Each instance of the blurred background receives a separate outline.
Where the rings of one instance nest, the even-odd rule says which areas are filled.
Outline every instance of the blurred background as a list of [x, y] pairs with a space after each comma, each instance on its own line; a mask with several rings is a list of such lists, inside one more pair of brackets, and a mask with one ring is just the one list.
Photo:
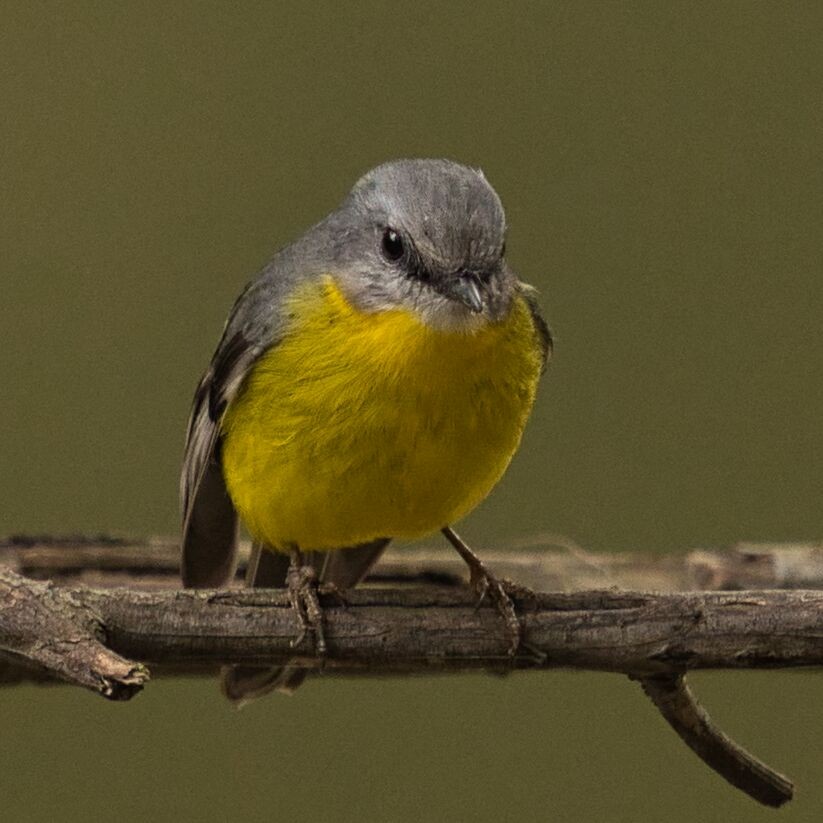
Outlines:
[[[174, 534], [177, 525], [177, 476], [190, 398], [237, 292], [274, 251], [335, 206], [361, 172], [399, 156], [445, 156], [482, 167], [508, 207], [510, 261], [538, 289], [558, 345], [522, 449], [500, 487], [461, 528], [478, 549], [550, 531], [598, 551], [667, 551], [750, 540], [821, 539], [823, 368], [823, 150], [823, 7], [815, 3], [428, 3], [289, 4], [135, 3], [4, 3], [0, 31], [0, 281], [2, 285], [0, 451], [3, 482], [0, 532]], [[663, 722], [635, 685], [617, 676], [555, 673], [525, 676], [310, 683], [291, 699], [275, 696], [236, 713], [209, 681], [157, 681], [131, 703], [113, 705], [77, 690], [21, 688], [0, 693], [2, 812], [8, 820], [224, 820], [437, 821], [463, 820], [764, 821], [775, 817], [710, 773]], [[823, 676], [819, 673], [742, 673], [695, 675], [694, 688], [727, 732], [798, 782], [798, 798], [779, 814], [784, 821], [818, 821], [823, 813]]]

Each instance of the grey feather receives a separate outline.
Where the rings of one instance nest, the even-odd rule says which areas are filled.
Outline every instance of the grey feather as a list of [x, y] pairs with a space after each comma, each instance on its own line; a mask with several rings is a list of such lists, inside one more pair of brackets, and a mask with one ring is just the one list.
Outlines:
[[554, 346], [553, 336], [550, 328], [541, 311], [537, 298], [537, 289], [527, 284], [518, 281], [518, 289], [525, 301], [530, 312], [538, 343], [541, 349], [544, 371], [552, 355]]
[[261, 286], [254, 284], [246, 288], [234, 305], [211, 363], [196, 389], [190, 416], [180, 482], [180, 494], [183, 524], [182, 535], [182, 576], [184, 587], [219, 587], [233, 577], [238, 527], [237, 516], [226, 489], [220, 462], [220, 425], [223, 413], [240, 389], [247, 373], [260, 356], [275, 341], [273, 323], [266, 321], [259, 311], [257, 297]]
[[[246, 373], [258, 356], [258, 347], [246, 344], [241, 351], [237, 351], [238, 341], [234, 338], [231, 362], [223, 356], [228, 349], [219, 348], [210, 368], [202, 379], [195, 394], [190, 420], [181, 476], [181, 504], [183, 515], [182, 548], [182, 576], [184, 587], [220, 587], [233, 577], [237, 537], [237, 517], [224, 482], [219, 456], [220, 434], [219, 428], [222, 411], [236, 394]], [[215, 381], [215, 373], [220, 373], [221, 379]]]
[[312, 256], [306, 240], [309, 234], [277, 253], [270, 262], [244, 290], [234, 304], [209, 367], [197, 387], [190, 416], [180, 482], [182, 521], [182, 577], [184, 586], [197, 588], [223, 586], [233, 575], [236, 551], [237, 516], [226, 490], [220, 463], [220, 427], [223, 414], [241, 389], [245, 378], [260, 356], [280, 341], [286, 321], [284, 305], [297, 280], [310, 278]]

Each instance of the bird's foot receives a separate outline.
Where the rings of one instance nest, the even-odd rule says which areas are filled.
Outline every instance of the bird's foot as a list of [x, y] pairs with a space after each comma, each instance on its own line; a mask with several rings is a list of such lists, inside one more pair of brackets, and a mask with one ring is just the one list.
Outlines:
[[522, 626], [517, 614], [513, 598], [532, 598], [536, 595], [533, 590], [505, 578], [501, 579], [494, 577], [487, 570], [471, 581], [474, 588], [480, 594], [475, 608], [480, 606], [487, 595], [505, 621], [510, 640], [508, 651], [510, 657], [520, 654], [538, 666], [544, 665], [547, 659], [546, 653], [524, 640]]
[[514, 656], [520, 648], [522, 639], [522, 628], [517, 614], [512, 595], [521, 595], [525, 593], [524, 588], [516, 585], [509, 580], [495, 578], [481, 562], [477, 567], [471, 567], [471, 573], [470, 584], [478, 595], [477, 608], [487, 599], [492, 603], [505, 622], [509, 641], [508, 652], [509, 656]]
[[[476, 607], [480, 606], [487, 597], [505, 621], [509, 640], [508, 655], [512, 658], [522, 646], [522, 628], [511, 596], [526, 597], [534, 594], [530, 590], [507, 579], [499, 579], [492, 575], [476, 554], [470, 548], [450, 527], [445, 527], [442, 532], [462, 557], [470, 569], [470, 584], [479, 596]], [[531, 651], [531, 647], [526, 647]]]
[[286, 576], [286, 581], [292, 606], [299, 623], [299, 633], [291, 643], [292, 649], [302, 644], [308, 633], [314, 634], [316, 654], [323, 656], [326, 652], [326, 644], [323, 626], [323, 612], [319, 602], [317, 574], [313, 566], [303, 564], [299, 553], [293, 553], [291, 563]]

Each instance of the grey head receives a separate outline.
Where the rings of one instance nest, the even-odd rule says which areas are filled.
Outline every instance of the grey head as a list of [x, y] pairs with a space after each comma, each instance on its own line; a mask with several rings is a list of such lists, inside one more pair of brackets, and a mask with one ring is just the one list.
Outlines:
[[369, 312], [402, 308], [415, 313], [425, 322], [434, 328], [471, 331], [486, 323], [498, 320], [507, 315], [518, 280], [504, 261], [506, 222], [501, 200], [480, 171], [446, 160], [415, 159], [389, 162], [370, 171], [357, 182], [341, 206], [318, 226], [331, 259], [329, 267], [346, 295], [359, 309]]

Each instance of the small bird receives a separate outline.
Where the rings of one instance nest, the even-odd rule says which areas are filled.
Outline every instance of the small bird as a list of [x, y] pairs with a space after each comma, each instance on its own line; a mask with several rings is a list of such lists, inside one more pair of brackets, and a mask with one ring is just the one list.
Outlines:
[[[253, 550], [245, 582], [250, 586], [288, 587], [300, 629], [296, 644], [312, 633], [318, 654], [326, 652], [318, 583], [344, 590], [362, 580], [392, 538], [417, 538], [441, 530], [470, 567], [472, 586], [494, 603], [506, 621], [512, 654], [519, 645], [520, 627], [506, 584], [494, 578], [450, 526], [476, 508], [501, 478], [519, 444], [553, 342], [537, 305], [535, 291], [516, 277], [505, 259], [506, 218], [500, 199], [481, 171], [448, 160], [408, 159], [384, 163], [361, 177], [338, 208], [273, 257], [235, 302], [210, 365], [197, 387], [190, 417], [181, 479], [183, 584], [188, 587], [220, 587], [233, 577], [239, 520], [252, 536]], [[236, 666], [224, 673], [224, 691], [231, 700], [242, 701], [274, 689], [293, 691], [306, 676], [305, 670], [289, 665], [278, 669]]]

